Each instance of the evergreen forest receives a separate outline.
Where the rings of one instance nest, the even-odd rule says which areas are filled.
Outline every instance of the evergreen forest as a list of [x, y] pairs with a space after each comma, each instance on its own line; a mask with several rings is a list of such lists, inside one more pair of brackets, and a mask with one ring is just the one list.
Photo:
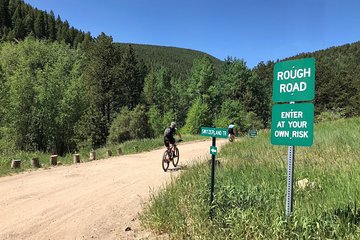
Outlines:
[[[111, 36], [102, 33], [95, 37], [73, 27], [52, 12], [48, 13], [34, 8], [20, 0], [0, 0], [0, 152], [17, 150], [53, 152], [59, 154], [64, 154], [85, 147], [97, 148], [112, 143], [120, 143], [133, 139], [150, 138], [160, 136], [171, 121], [176, 121], [182, 133], [198, 134], [201, 126], [225, 127], [233, 121], [241, 132], [254, 128], [260, 129], [269, 127], [271, 119], [271, 101], [273, 74], [273, 66], [277, 61], [261, 62], [251, 70], [244, 61], [230, 56], [222, 61], [202, 52], [179, 48], [118, 43], [114, 42]], [[316, 94], [315, 101], [316, 115], [320, 117], [327, 113], [342, 117], [358, 116], [360, 112], [360, 41], [310, 53], [304, 53], [287, 58], [292, 59], [311, 57], [316, 58]]]

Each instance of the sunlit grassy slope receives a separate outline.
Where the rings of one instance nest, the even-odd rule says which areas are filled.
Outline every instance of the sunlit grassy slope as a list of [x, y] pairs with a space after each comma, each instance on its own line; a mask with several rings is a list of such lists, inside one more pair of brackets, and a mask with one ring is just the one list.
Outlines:
[[319, 123], [315, 127], [315, 138], [313, 147], [296, 147], [295, 154], [295, 169], [294, 182], [306, 178], [313, 183], [302, 190], [294, 184], [294, 211], [291, 218], [286, 219], [285, 214], [287, 162], [287, 146], [271, 146], [269, 131], [261, 131], [257, 138], [243, 138], [222, 148], [220, 153], [221, 167], [216, 169], [215, 201], [213, 206], [215, 215], [213, 221], [209, 221], [209, 197], [210, 169], [207, 164], [199, 165], [185, 172], [169, 186], [154, 195], [151, 202], [145, 209], [141, 217], [143, 225], [158, 233], [169, 233], [171, 238], [178, 239], [360, 239], [360, 212], [358, 208], [360, 195], [360, 117], [332, 122]]

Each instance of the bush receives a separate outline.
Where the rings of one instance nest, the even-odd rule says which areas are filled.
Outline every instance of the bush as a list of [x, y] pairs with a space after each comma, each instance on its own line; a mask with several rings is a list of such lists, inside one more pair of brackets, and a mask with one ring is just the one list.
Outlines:
[[239, 100], [225, 100], [222, 105], [221, 108], [220, 114], [216, 117], [215, 122], [215, 126], [218, 127], [222, 127], [226, 128], [230, 123], [233, 123], [241, 129], [238, 130], [244, 130], [245, 114], [244, 108], [243, 106]]
[[252, 112], [248, 112], [246, 115], [244, 126], [246, 131], [250, 129], [263, 129], [264, 127], [264, 125], [260, 118], [255, 114], [257, 113]]
[[159, 110], [156, 106], [152, 106], [148, 111], [148, 113], [147, 113], [149, 125], [151, 129], [153, 136], [160, 136], [162, 133], [164, 127], [163, 124], [163, 118], [162, 118]]
[[131, 140], [132, 139], [142, 139], [147, 138], [152, 136], [151, 130], [149, 125], [148, 123], [148, 119], [146, 113], [145, 107], [143, 105], [139, 105], [133, 109], [130, 113], [130, 117], [129, 128], [128, 128]]
[[109, 143], [121, 143], [133, 139], [141, 139], [153, 136], [152, 135], [152, 131], [148, 123], [148, 118], [146, 114], [145, 107], [140, 104], [131, 111], [127, 107], [123, 108], [112, 123], [108, 139]]
[[200, 127], [203, 126], [211, 124], [208, 119], [209, 111], [208, 105], [205, 102], [204, 104], [202, 100], [199, 96], [194, 102], [189, 111], [187, 116], [186, 123], [182, 130], [183, 132], [193, 134], [198, 134], [200, 130]]
[[334, 121], [343, 118], [345, 114], [343, 109], [339, 108], [331, 110], [322, 112], [318, 115], [315, 118], [315, 122], [320, 123], [318, 122]]

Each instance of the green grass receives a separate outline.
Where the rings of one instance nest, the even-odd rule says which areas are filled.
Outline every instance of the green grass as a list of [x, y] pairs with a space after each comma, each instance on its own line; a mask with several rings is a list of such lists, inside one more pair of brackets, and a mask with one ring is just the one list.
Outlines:
[[142, 224], [158, 233], [168, 233], [172, 239], [360, 239], [360, 212], [359, 208], [360, 190], [360, 118], [334, 121], [315, 125], [314, 143], [313, 147], [296, 147], [295, 154], [295, 168], [294, 181], [306, 178], [315, 183], [315, 187], [308, 187], [303, 190], [294, 185], [294, 214], [287, 220], [285, 216], [287, 161], [287, 146], [271, 146], [269, 131], [263, 131], [259, 133], [257, 138], [242, 138], [233, 144], [229, 144], [222, 148], [219, 157], [226, 160], [221, 162], [221, 167], [216, 169], [215, 197], [213, 206], [215, 214], [213, 221], [209, 220], [210, 169], [207, 164], [198, 165], [183, 173], [180, 178], [175, 180], [166, 188], [153, 195], [151, 201], [145, 208], [141, 218]]
[[[38, 157], [42, 168], [51, 168], [50, 159], [51, 153], [18, 151], [16, 152], [7, 152], [3, 151], [5, 152], [0, 153], [0, 176], [9, 175], [21, 172], [32, 169], [30, 162], [33, 157]], [[163, 138], [157, 138], [153, 139], [149, 139], [135, 140], [125, 142], [119, 145], [111, 145], [101, 148], [95, 150], [97, 159], [102, 159], [107, 158], [107, 151], [111, 150], [113, 156], [117, 156], [117, 149], [121, 148], [123, 154], [129, 154], [136, 153], [153, 150], [154, 149], [163, 147]], [[73, 163], [73, 153], [69, 153], [64, 156], [58, 156], [58, 165], [65, 165]], [[78, 153], [80, 154], [81, 162], [85, 162], [89, 161], [91, 148], [87, 149], [80, 149]], [[191, 141], [204, 139], [204, 137], [192, 135], [184, 135], [183, 138], [184, 141]], [[21, 160], [21, 168], [17, 169], [11, 169], [11, 163], [13, 159], [17, 159]]]

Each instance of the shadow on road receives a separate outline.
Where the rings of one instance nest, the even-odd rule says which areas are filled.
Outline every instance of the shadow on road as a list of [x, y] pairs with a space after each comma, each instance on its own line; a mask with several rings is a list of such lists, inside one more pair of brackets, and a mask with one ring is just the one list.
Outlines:
[[185, 170], [189, 167], [186, 165], [178, 165], [178, 166], [174, 168], [170, 168], [166, 171], [169, 172], [174, 172], [182, 170]]

